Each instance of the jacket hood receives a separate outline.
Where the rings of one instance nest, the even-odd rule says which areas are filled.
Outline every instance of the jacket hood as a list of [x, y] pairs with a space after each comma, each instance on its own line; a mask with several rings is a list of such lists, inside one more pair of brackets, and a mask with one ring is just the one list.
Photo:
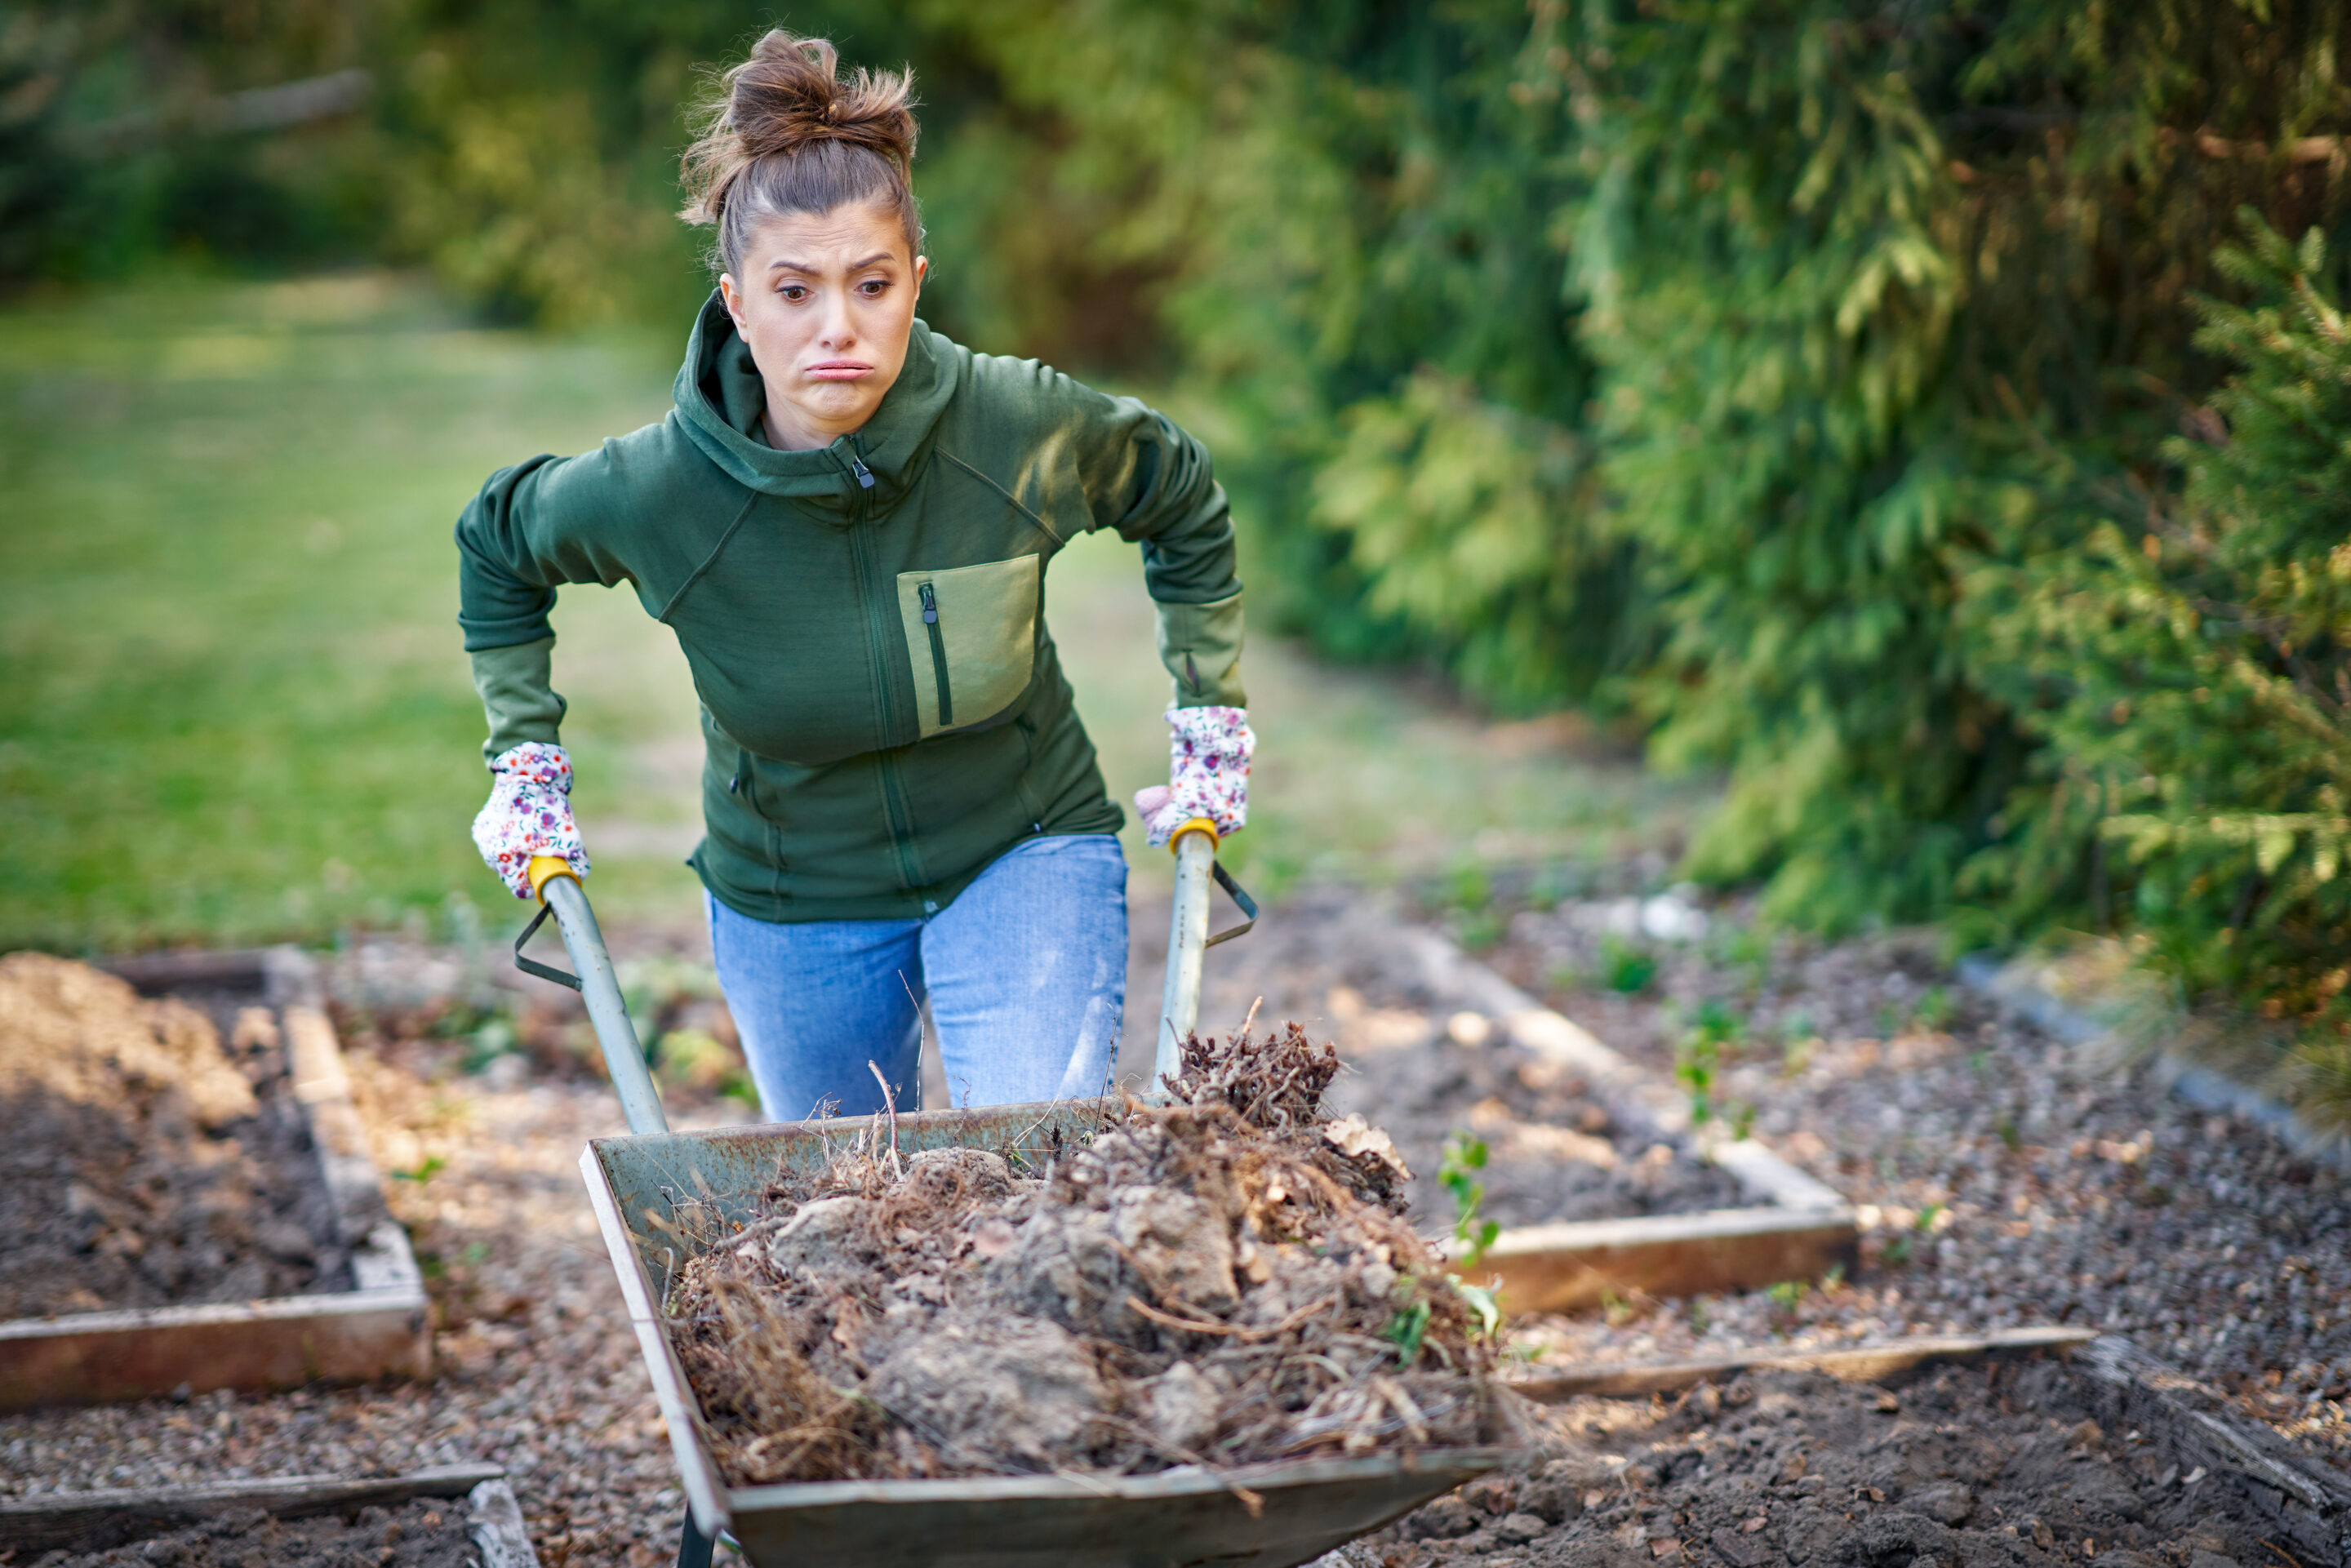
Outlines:
[[700, 309], [674, 391], [677, 418], [697, 448], [737, 483], [764, 493], [796, 499], [846, 520], [859, 514], [860, 486], [852, 459], [861, 460], [876, 479], [874, 501], [886, 505], [907, 488], [927, 458], [933, 432], [955, 389], [946, 342], [917, 318], [912, 327], [907, 353], [898, 379], [862, 430], [813, 451], [778, 451], [756, 434], [765, 408], [765, 383], [716, 289]]

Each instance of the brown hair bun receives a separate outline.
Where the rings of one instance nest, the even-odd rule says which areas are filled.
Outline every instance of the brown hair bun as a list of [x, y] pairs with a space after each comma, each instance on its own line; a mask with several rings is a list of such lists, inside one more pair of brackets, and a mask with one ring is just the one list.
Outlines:
[[682, 159], [682, 180], [689, 198], [680, 215], [689, 223], [715, 225], [718, 231], [714, 261], [730, 272], [738, 271], [744, 249], [757, 223], [789, 213], [821, 214], [855, 202], [878, 202], [895, 209], [913, 253], [920, 253], [922, 232], [909, 172], [917, 138], [912, 73], [857, 69], [844, 80], [839, 74], [838, 51], [831, 42], [773, 28], [757, 42], [749, 57], [716, 77], [716, 89], [693, 115], [699, 134]]

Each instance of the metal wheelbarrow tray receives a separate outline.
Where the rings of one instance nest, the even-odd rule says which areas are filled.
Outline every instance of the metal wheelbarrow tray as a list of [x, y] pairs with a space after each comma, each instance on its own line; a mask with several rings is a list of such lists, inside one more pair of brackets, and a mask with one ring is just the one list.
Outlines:
[[[680, 1258], [675, 1229], [679, 1204], [700, 1205], [722, 1222], [744, 1221], [780, 1165], [820, 1163], [828, 1137], [837, 1146], [872, 1124], [869, 1117], [828, 1122], [605, 1138], [590, 1142], [580, 1164], [653, 1380], [695, 1521], [706, 1538], [726, 1530], [755, 1564], [860, 1564], [863, 1568], [1011, 1568], [1028, 1564], [1148, 1568], [1199, 1563], [1277, 1568], [1307, 1561], [1490, 1469], [1505, 1456], [1498, 1448], [1441, 1449], [1254, 1465], [1210, 1475], [1194, 1467], [1142, 1476], [1051, 1475], [930, 1480], [857, 1480], [728, 1488], [717, 1473], [699, 1407], [657, 1309]], [[967, 1111], [905, 1113], [896, 1117], [898, 1147], [905, 1153], [958, 1145], [1023, 1152], [1040, 1167], [1057, 1132], [1069, 1142], [1101, 1124], [1111, 1103], [1089, 1101]], [[1259, 1493], [1262, 1510], [1254, 1517], [1234, 1488]]]
[[[544, 906], [515, 943], [518, 967], [580, 990], [632, 1134], [590, 1141], [580, 1165], [672, 1440], [688, 1504], [678, 1560], [682, 1568], [705, 1568], [722, 1531], [760, 1568], [854, 1564], [859, 1568], [1290, 1568], [1382, 1524], [1504, 1461], [1501, 1448], [1426, 1449], [1259, 1464], [1212, 1473], [1195, 1466], [1136, 1477], [1083, 1473], [927, 1480], [862, 1480], [728, 1488], [715, 1465], [706, 1425], [658, 1310], [684, 1255], [680, 1207], [696, 1207], [692, 1228], [716, 1231], [752, 1218], [757, 1199], [782, 1166], [821, 1163], [828, 1145], [876, 1131], [874, 1116], [685, 1133], [670, 1130], [584, 891], [561, 860], [541, 857], [530, 868]], [[1174, 1077], [1179, 1042], [1195, 1026], [1204, 951], [1254, 924], [1255, 906], [1216, 862], [1213, 825], [1197, 819], [1170, 835], [1177, 873], [1155, 1076]], [[1051, 1151], [1099, 1128], [1115, 1107], [1105, 1099], [894, 1115], [884, 1132], [903, 1153], [956, 1145], [985, 1147], [1041, 1168]], [[579, 973], [569, 976], [523, 957], [523, 945], [551, 914]], [[1211, 882], [1228, 891], [1250, 920], [1213, 938], [1207, 931]]]

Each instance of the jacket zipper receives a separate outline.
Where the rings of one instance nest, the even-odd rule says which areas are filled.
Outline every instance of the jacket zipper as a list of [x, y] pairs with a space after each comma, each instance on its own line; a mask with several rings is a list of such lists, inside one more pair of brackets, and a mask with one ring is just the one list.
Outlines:
[[873, 476], [862, 461], [856, 435], [851, 435], [851, 470], [858, 478], [862, 494], [854, 501], [855, 517], [850, 528], [852, 559], [858, 591], [867, 612], [869, 645], [884, 735], [883, 746], [875, 757], [878, 782], [889, 824], [902, 886], [910, 891], [928, 883], [914, 839], [911, 814], [901, 779], [886, 737], [895, 721], [894, 690], [885, 650], [890, 646], [889, 623], [895, 621], [894, 590], [891, 605], [884, 607], [876, 585], [879, 580], [870, 533]]
[[919, 586], [918, 591], [934, 664], [938, 723], [941, 728], [950, 727], [954, 724], [948, 666], [933, 585], [925, 581]]

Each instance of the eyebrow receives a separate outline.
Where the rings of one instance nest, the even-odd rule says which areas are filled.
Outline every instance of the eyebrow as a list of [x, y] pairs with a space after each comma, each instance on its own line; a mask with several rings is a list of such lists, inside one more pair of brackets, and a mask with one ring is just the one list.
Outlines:
[[[785, 258], [771, 262], [768, 271], [790, 270], [807, 273], [818, 272], [819, 268], [806, 262]], [[894, 260], [894, 253], [884, 250], [869, 256], [850, 265], [847, 270], [857, 271], [878, 263]]]

